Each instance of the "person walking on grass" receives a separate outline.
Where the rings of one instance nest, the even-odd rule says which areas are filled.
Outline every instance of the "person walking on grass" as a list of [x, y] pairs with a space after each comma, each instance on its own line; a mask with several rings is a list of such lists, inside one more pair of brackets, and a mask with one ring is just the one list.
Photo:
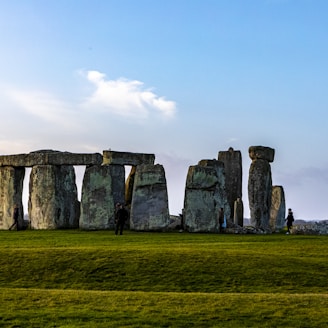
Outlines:
[[289, 208], [288, 211], [288, 215], [286, 219], [285, 220], [287, 223], [287, 233], [285, 234], [290, 234], [294, 219], [293, 213], [291, 208]]
[[19, 208], [17, 204], [15, 204], [13, 214], [13, 223], [9, 229], [10, 230], [12, 230], [15, 226], [17, 231], [18, 230], [19, 230], [18, 224], [19, 212]]
[[123, 233], [123, 231], [124, 225], [128, 218], [128, 213], [127, 211], [121, 203], [117, 203], [116, 205], [115, 222], [116, 225], [115, 230], [115, 235], [119, 235], [118, 234], [119, 231], [121, 236]]

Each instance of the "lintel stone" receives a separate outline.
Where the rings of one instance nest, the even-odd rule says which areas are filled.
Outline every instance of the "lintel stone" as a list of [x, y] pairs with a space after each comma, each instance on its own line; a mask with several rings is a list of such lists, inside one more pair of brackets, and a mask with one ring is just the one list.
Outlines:
[[65, 152], [50, 150], [41, 150], [39, 151], [31, 152], [27, 154], [5, 155], [0, 156], [0, 166], [27, 167], [31, 167], [37, 165], [100, 165], [102, 162], [102, 155], [99, 153], [92, 153], [88, 154], [84, 153], [75, 153]]
[[273, 162], [274, 160], [275, 151], [273, 148], [261, 146], [250, 146], [249, 149], [249, 156], [252, 160], [261, 159], [267, 160], [269, 162]]
[[104, 150], [103, 153], [103, 165], [111, 164], [122, 165], [128, 165], [135, 166], [143, 164], [154, 164], [155, 159], [155, 155], [153, 154], [137, 153], [112, 151]]

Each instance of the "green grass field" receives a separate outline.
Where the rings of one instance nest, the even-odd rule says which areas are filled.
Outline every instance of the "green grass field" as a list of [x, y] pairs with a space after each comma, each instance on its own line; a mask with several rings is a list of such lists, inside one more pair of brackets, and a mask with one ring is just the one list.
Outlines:
[[299, 236], [279, 234], [267, 235], [231, 235], [176, 233], [139, 233], [127, 231], [123, 236], [115, 236], [113, 231], [100, 231], [88, 232], [76, 230], [58, 230], [54, 231], [0, 231], [0, 327], [323, 327], [328, 326], [328, 295], [327, 291], [328, 253], [328, 236]]

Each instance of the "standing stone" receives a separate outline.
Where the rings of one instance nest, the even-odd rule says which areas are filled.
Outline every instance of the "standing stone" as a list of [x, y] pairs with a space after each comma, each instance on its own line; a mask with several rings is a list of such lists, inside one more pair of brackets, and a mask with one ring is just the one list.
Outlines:
[[95, 165], [87, 168], [84, 175], [82, 187], [81, 206], [80, 228], [88, 230], [105, 229], [113, 229], [115, 225], [115, 203], [120, 202], [124, 202], [124, 193], [125, 175], [124, 166], [120, 165]]
[[285, 220], [286, 210], [285, 199], [284, 190], [282, 186], [273, 186], [272, 189], [272, 198], [270, 216], [270, 227], [273, 232], [282, 229], [285, 225]]
[[218, 213], [221, 207], [223, 207], [225, 212], [226, 217], [230, 217], [230, 209], [227, 202], [224, 186], [224, 165], [222, 162], [214, 160], [204, 160], [199, 162], [200, 165], [190, 166], [188, 172], [186, 182], [184, 205], [184, 219], [185, 229], [190, 232], [215, 232], [219, 231]]
[[254, 227], [266, 230], [269, 228], [272, 188], [272, 182], [270, 162], [273, 162], [274, 158], [274, 149], [268, 147], [258, 146], [253, 146], [249, 148], [249, 155], [252, 160], [249, 172], [248, 189], [249, 204], [250, 208], [251, 223]]
[[231, 146], [228, 151], [220, 151], [218, 154], [218, 160], [224, 162], [225, 174], [225, 182], [226, 190], [228, 201], [231, 211], [231, 218], [234, 214], [234, 203], [238, 198], [242, 200], [242, 156], [240, 151], [235, 151]]
[[119, 203], [117, 202], [124, 204], [125, 200], [125, 169], [123, 165], [106, 165], [109, 166], [109, 174], [110, 174], [112, 178], [112, 182], [111, 187], [113, 196], [114, 204]]
[[9, 229], [13, 222], [13, 212], [15, 204], [17, 204], [19, 208], [18, 229], [21, 229], [23, 226], [24, 215], [23, 211], [22, 198], [23, 184], [25, 173], [25, 167], [18, 167], [4, 166], [0, 168], [0, 229]]
[[165, 172], [163, 166], [158, 164], [155, 165], [151, 164], [143, 164], [137, 166], [134, 180], [131, 209], [130, 218], [130, 227], [132, 230], [143, 231], [160, 231], [165, 229], [169, 225], [170, 219], [168, 205], [167, 183], [166, 182]]
[[73, 228], [78, 228], [79, 207], [79, 203], [77, 199], [77, 189], [75, 181], [75, 174], [74, 167], [70, 165], [37, 165], [32, 168], [30, 176], [29, 189], [29, 200], [28, 207], [31, 229], [50, 229]]
[[227, 221], [228, 226], [233, 221], [229, 218], [231, 217], [231, 212], [230, 207], [228, 201], [226, 187], [226, 181], [225, 166], [223, 162], [222, 161], [214, 160], [202, 160], [198, 162], [198, 165], [206, 167], [212, 167], [216, 170], [218, 181], [217, 187], [216, 190], [217, 206], [220, 211], [221, 206], [224, 210], [224, 216], [225, 214]]
[[241, 199], [240, 198], [236, 198], [238, 199], [234, 202], [234, 224], [239, 226], [242, 227], [243, 227], [244, 211], [243, 203]]

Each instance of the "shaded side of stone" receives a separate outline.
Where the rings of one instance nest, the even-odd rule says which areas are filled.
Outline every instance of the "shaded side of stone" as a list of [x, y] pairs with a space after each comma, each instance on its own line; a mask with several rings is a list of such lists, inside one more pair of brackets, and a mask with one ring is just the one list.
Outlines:
[[[115, 225], [115, 202], [124, 200], [124, 171], [124, 167], [116, 165], [95, 165], [87, 168], [84, 175], [82, 187], [81, 204], [80, 228], [88, 230], [109, 229], [113, 229]], [[119, 189], [123, 191], [123, 196], [122, 191], [114, 192]], [[122, 187], [113, 187], [119, 185]]]
[[272, 189], [272, 197], [270, 215], [270, 227], [272, 231], [274, 231], [279, 230], [283, 228], [285, 224], [286, 210], [285, 199], [284, 190], [282, 186], [273, 186]]
[[103, 150], [103, 164], [129, 165], [134, 166], [140, 165], [143, 164], [154, 164], [155, 159], [155, 155], [153, 154], [137, 153], [126, 152], [110, 151]]
[[225, 174], [225, 183], [228, 202], [231, 210], [231, 215], [233, 218], [234, 210], [234, 203], [238, 198], [242, 199], [242, 156], [240, 151], [235, 151], [232, 147], [227, 151], [220, 151], [218, 154], [218, 160], [224, 162]]
[[257, 159], [252, 161], [249, 172], [248, 187], [248, 192], [249, 202], [251, 221], [251, 225], [257, 228], [264, 229], [269, 229], [270, 212], [271, 204], [272, 183], [271, 170], [270, 164], [267, 160], [261, 159]]
[[120, 203], [124, 204], [125, 200], [125, 169], [123, 165], [109, 165], [109, 171], [112, 178], [111, 180], [112, 182], [111, 186], [114, 203], [114, 204], [119, 203]]
[[130, 217], [130, 229], [138, 231], [161, 231], [166, 229], [170, 222], [170, 218], [168, 204], [168, 199], [167, 186], [164, 168], [159, 164], [154, 165], [150, 164], [137, 166], [134, 181]]
[[53, 229], [74, 228], [78, 228], [79, 210], [79, 203], [77, 197], [77, 189], [75, 181], [75, 174], [74, 167], [70, 165], [63, 165], [59, 166], [51, 165], [38, 165], [33, 167], [30, 174], [29, 191], [29, 198], [28, 209], [31, 229]]
[[243, 227], [244, 215], [244, 208], [242, 200], [240, 198], [236, 198], [238, 199], [234, 202], [234, 224], [238, 226]]
[[8, 230], [13, 223], [13, 214], [14, 206], [17, 204], [19, 208], [18, 229], [21, 229], [23, 226], [23, 217], [24, 213], [23, 209], [22, 200], [23, 184], [25, 173], [25, 168], [23, 167], [16, 168], [8, 166], [4, 167], [0, 167], [0, 229]]

